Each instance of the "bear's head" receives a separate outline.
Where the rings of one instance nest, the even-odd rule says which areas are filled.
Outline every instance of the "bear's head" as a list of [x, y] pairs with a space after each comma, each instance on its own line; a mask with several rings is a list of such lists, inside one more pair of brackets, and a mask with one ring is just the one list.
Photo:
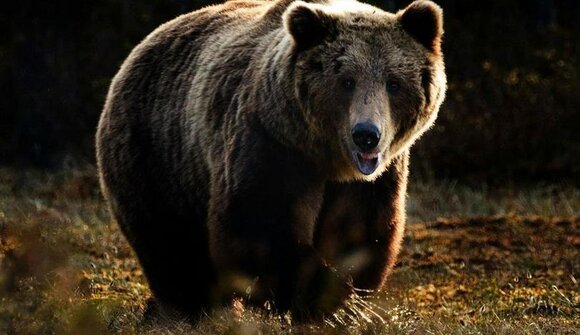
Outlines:
[[291, 42], [291, 57], [293, 61], [293, 86], [295, 95], [311, 132], [318, 134], [319, 140], [330, 154], [323, 155], [335, 173], [334, 180], [373, 180], [384, 172], [392, 159], [410, 147], [415, 140], [433, 124], [445, 95], [446, 83], [443, 57], [441, 53], [441, 38], [443, 33], [441, 8], [432, 2], [419, 0], [394, 15], [374, 7], [351, 0], [331, 0], [325, 3], [309, 3], [297, 1], [289, 6], [283, 16], [284, 26]]

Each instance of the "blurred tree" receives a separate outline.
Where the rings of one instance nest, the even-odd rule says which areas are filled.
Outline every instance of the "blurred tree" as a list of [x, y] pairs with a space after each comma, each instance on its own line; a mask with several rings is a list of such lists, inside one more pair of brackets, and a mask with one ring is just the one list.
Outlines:
[[544, 30], [550, 27], [554, 27], [557, 23], [556, 8], [554, 0], [535, 0], [535, 7], [537, 27], [540, 30]]

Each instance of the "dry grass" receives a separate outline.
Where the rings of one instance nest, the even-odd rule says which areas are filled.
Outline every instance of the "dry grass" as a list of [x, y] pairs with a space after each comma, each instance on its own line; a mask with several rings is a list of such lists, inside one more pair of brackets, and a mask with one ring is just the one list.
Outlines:
[[515, 214], [527, 216], [531, 215], [544, 216], [556, 216], [573, 217], [580, 216], [580, 189], [575, 186], [566, 183], [554, 184], [537, 183], [532, 185], [506, 185], [502, 187], [491, 187], [485, 184], [474, 187], [470, 187], [460, 184], [456, 181], [436, 180], [423, 181], [419, 180], [413, 180], [410, 185], [407, 207], [407, 213], [411, 222], [426, 222], [435, 220], [440, 217], [463, 217], [505, 215]]
[[577, 188], [548, 185], [532, 186], [526, 189], [509, 187], [500, 190], [476, 189], [449, 182], [416, 183], [411, 185], [409, 204], [410, 221], [400, 261], [384, 293], [369, 295], [365, 292], [349, 303], [349, 307], [321, 324], [295, 325], [289, 315], [277, 315], [265, 309], [253, 309], [240, 306], [215, 311], [195, 324], [176, 321], [147, 325], [141, 323], [144, 305], [149, 293], [141, 270], [99, 196], [93, 170], [89, 169], [50, 174], [41, 172], [0, 169], [0, 334], [88, 334], [111, 333], [144, 334], [512, 334], [578, 334], [580, 327], [580, 192]]

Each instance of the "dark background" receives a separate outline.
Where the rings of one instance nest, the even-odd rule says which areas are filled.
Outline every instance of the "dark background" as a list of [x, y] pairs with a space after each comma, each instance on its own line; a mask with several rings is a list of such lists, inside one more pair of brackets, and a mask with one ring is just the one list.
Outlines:
[[[488, 1], [438, 0], [445, 13], [445, 34], [444, 47], [450, 89], [436, 126], [413, 148], [413, 173], [429, 177], [495, 182], [512, 181], [569, 181], [578, 184], [580, 176], [580, 0], [492, 0]], [[4, 7], [0, 16], [0, 108], [0, 165], [57, 169], [64, 166], [94, 162], [93, 140], [97, 122], [111, 78], [131, 49], [158, 25], [178, 15], [211, 3], [206, 0], [126, 0], [70, 1], [12, 1], [12, 8]], [[405, 6], [411, 1], [384, 0], [371, 3], [392, 11]]]

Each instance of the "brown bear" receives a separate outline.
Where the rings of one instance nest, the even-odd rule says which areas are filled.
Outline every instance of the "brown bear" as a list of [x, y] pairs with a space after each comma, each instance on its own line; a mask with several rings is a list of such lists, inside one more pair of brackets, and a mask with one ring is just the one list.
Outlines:
[[292, 311], [296, 317], [318, 317], [334, 311], [357, 289], [379, 290], [397, 257], [405, 222], [405, 203], [409, 148], [418, 137], [433, 124], [445, 94], [446, 80], [441, 50], [442, 10], [431, 1], [417, 1], [395, 14], [352, 0], [273, 1], [235, 0], [183, 15], [157, 28], [131, 52], [112, 82], [97, 131], [97, 157], [102, 189], [113, 214], [141, 263], [159, 309], [192, 317], [237, 295], [251, 303], [273, 302], [278, 311]]

